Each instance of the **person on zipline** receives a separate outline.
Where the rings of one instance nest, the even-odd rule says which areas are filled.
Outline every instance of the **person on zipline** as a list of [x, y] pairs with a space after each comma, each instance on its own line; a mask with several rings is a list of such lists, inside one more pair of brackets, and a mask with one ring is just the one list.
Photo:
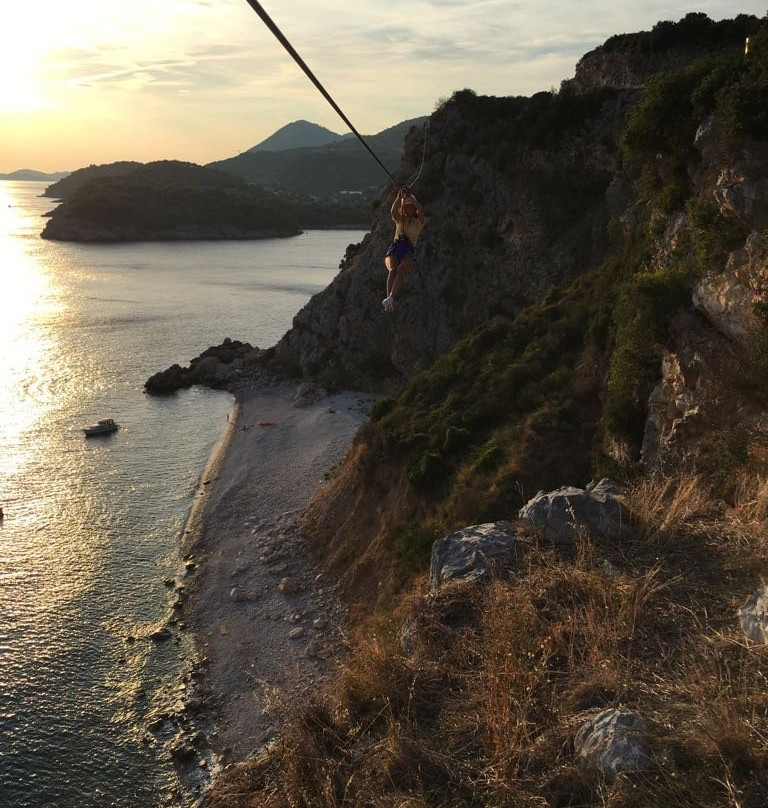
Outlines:
[[388, 272], [386, 289], [387, 295], [382, 303], [385, 312], [389, 313], [394, 310], [394, 299], [400, 290], [405, 279], [415, 266], [415, 246], [426, 222], [426, 216], [422, 206], [411, 193], [409, 188], [404, 186], [399, 190], [391, 208], [391, 215], [396, 227], [393, 241], [386, 252], [384, 260]]

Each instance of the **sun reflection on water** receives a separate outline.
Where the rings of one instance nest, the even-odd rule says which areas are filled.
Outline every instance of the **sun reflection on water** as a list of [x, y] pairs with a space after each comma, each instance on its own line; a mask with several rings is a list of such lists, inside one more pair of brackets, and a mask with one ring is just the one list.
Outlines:
[[[0, 266], [2, 270], [0, 281], [0, 367], [4, 368], [0, 382], [0, 436], [12, 441], [14, 436], [21, 436], [44, 418], [46, 408], [52, 404], [52, 396], [46, 393], [47, 383], [42, 368], [50, 366], [49, 355], [56, 350], [53, 334], [41, 324], [58, 316], [64, 307], [62, 296], [50, 273], [37, 262], [36, 255], [25, 240], [12, 237], [29, 228], [30, 224], [13, 202], [13, 197], [0, 185]], [[0, 475], [16, 471], [25, 458], [14, 452], [0, 453]]]

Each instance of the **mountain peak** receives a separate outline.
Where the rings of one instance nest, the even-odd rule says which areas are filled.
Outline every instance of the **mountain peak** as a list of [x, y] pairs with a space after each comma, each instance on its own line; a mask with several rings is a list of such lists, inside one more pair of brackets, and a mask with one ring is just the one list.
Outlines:
[[271, 151], [279, 151], [298, 148], [323, 146], [341, 140], [343, 136], [319, 125], [303, 120], [297, 120], [282, 127], [263, 141], [249, 149], [248, 152]]

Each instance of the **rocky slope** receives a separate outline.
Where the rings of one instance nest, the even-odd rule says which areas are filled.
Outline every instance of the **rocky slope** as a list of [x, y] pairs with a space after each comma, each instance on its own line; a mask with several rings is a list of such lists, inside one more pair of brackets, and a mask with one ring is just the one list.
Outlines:
[[[739, 18], [737, 23], [705, 23], [697, 47], [677, 47], [669, 59], [684, 66], [658, 73], [637, 87], [635, 40], [622, 40], [630, 87], [615, 86], [623, 73], [613, 72], [612, 87], [594, 87], [593, 56], [580, 62], [575, 79], [556, 94], [542, 93], [529, 99], [476, 97], [470, 90], [457, 93], [431, 117], [424, 169], [415, 189], [429, 213], [416, 264], [391, 317], [380, 310], [384, 278], [382, 256], [390, 235], [388, 189], [367, 240], [349, 253], [337, 278], [296, 316], [292, 330], [264, 357], [273, 365], [326, 385], [388, 394], [324, 497], [310, 512], [308, 525], [318, 547], [361, 597], [382, 567], [382, 554], [392, 561], [470, 519], [505, 518], [538, 488], [583, 483], [602, 469], [621, 475], [688, 464], [723, 478], [762, 454], [767, 359], [765, 328], [765, 151], [768, 134], [757, 100], [765, 94], [765, 36], [755, 18]], [[421, 139], [409, 137], [400, 174], [404, 181], [420, 168]], [[702, 19], [694, 15], [664, 33], [673, 40]], [[742, 56], [745, 29], [753, 38], [750, 58]], [[702, 41], [719, 48], [701, 60]]]
[[[391, 231], [385, 196], [368, 239], [349, 251], [339, 276], [296, 317], [292, 331], [255, 360], [327, 384], [385, 393], [332, 479], [305, 514], [304, 533], [338, 581], [362, 627], [334, 693], [303, 706], [294, 725], [256, 759], [226, 773], [209, 797], [211, 806], [398, 805], [694, 806], [766, 804], [768, 715], [760, 696], [765, 673], [765, 592], [768, 453], [768, 186], [768, 22], [744, 16], [717, 24], [696, 13], [643, 34], [617, 36], [585, 58], [559, 93], [497, 100], [459, 91], [431, 117], [425, 168], [415, 189], [430, 216], [415, 272], [391, 315], [380, 312], [384, 275], [381, 258]], [[410, 136], [400, 174], [404, 182], [419, 168], [420, 140]], [[630, 484], [585, 484], [607, 471]]]
[[[483, 99], [468, 91], [457, 94], [432, 116], [427, 134], [426, 161], [413, 190], [427, 210], [429, 220], [418, 246], [417, 271], [409, 278], [392, 318], [380, 316], [385, 287], [384, 253], [393, 233], [389, 210], [395, 189], [388, 187], [375, 214], [371, 236], [356, 250], [350, 252], [337, 279], [298, 314], [291, 329], [275, 349], [278, 362], [329, 385], [390, 391], [427, 367], [459, 340], [497, 314], [513, 316], [529, 304], [541, 300], [551, 288], [571, 281], [603, 256], [607, 234], [606, 194], [616, 162], [615, 143], [621, 129], [626, 98], [622, 93], [598, 90], [579, 96], [542, 94], [532, 99]], [[409, 137], [399, 175], [405, 182], [418, 172], [423, 151], [423, 135], [420, 130]]]

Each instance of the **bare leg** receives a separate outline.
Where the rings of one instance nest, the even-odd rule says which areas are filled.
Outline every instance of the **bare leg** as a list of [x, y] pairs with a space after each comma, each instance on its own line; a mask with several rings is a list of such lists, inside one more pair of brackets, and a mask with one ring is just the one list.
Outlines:
[[409, 256], [405, 256], [397, 266], [394, 272], [390, 271], [388, 278], [388, 295], [394, 298], [398, 293], [402, 286], [407, 276], [414, 267], [413, 259]]
[[388, 272], [386, 288], [386, 296], [389, 297], [392, 295], [392, 289], [396, 278], [398, 274], [398, 263], [397, 258], [393, 255], [385, 256], [385, 265]]

